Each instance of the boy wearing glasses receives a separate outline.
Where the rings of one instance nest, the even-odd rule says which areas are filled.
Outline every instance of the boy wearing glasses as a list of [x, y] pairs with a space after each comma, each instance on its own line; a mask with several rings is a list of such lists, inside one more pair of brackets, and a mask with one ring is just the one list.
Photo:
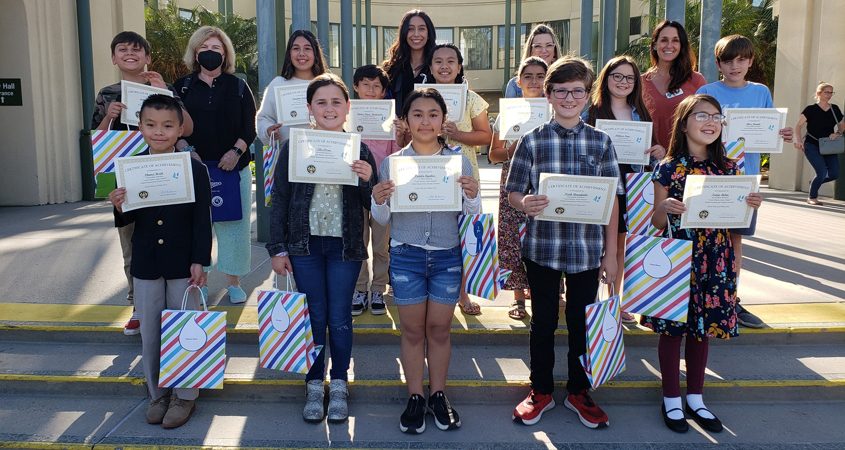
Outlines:
[[[701, 86], [696, 93], [711, 95], [720, 103], [723, 110], [730, 108], [774, 108], [772, 97], [768, 88], [763, 84], [747, 81], [746, 76], [753, 63], [754, 53], [753, 44], [747, 37], [736, 34], [721, 38], [716, 44], [714, 49], [716, 64], [722, 76], [721, 80]], [[731, 238], [735, 254], [735, 269], [738, 281], [742, 262], [742, 236], [753, 236], [756, 230], [757, 210], [754, 210], [750, 228], [732, 230]], [[743, 308], [737, 295], [736, 302], [737, 321], [740, 325], [751, 328], [761, 328], [765, 325], [760, 318]], [[747, 148], [744, 156], [745, 166], [744, 172], [748, 175], [759, 175], [761, 171], [761, 153], [749, 153]], [[793, 128], [788, 127], [778, 131], [786, 142], [792, 142]]]
[[[566, 275], [566, 321], [568, 332], [568, 378], [565, 406], [577, 414], [581, 423], [590, 428], [603, 428], [609, 425], [608, 417], [593, 401], [589, 394], [590, 384], [578, 358], [586, 351], [585, 306], [595, 301], [600, 279], [606, 283], [613, 283], [617, 273], [616, 253], [618, 200], [614, 200], [612, 215], [607, 226], [533, 220], [549, 203], [547, 196], [537, 195], [540, 173], [550, 173], [586, 176], [619, 177], [618, 163], [610, 138], [604, 133], [584, 123], [581, 118], [595, 76], [588, 62], [576, 57], [563, 57], [551, 65], [544, 82], [544, 91], [555, 112], [553, 119], [526, 134], [520, 139], [513, 157], [506, 187], [510, 204], [529, 216], [526, 236], [522, 245], [522, 255], [532, 296], [532, 315], [530, 333], [530, 348], [531, 390], [526, 399], [516, 406], [513, 413], [514, 421], [527, 425], [537, 424], [544, 412], [556, 406], [553, 397], [554, 337], [559, 317], [558, 301], [561, 276]], [[623, 194], [622, 186], [617, 186], [617, 194]]]

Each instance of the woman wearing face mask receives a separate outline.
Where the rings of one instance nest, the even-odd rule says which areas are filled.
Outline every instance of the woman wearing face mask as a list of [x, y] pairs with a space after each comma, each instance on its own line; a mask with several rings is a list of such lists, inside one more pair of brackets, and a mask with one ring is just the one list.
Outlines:
[[224, 171], [238, 171], [240, 176], [240, 194], [242, 219], [214, 223], [217, 253], [215, 269], [226, 274], [229, 300], [236, 304], [246, 302], [246, 294], [240, 285], [240, 277], [247, 274], [250, 269], [250, 223], [252, 178], [249, 167], [250, 157], [248, 146], [256, 138], [255, 123], [256, 106], [253, 95], [246, 83], [233, 75], [235, 68], [235, 53], [230, 38], [219, 28], [204, 25], [191, 35], [183, 60], [192, 73], [175, 81], [174, 86], [194, 121], [194, 129], [192, 135], [179, 141], [176, 146], [180, 150], [193, 152], [192, 156], [206, 162], [210, 161]]

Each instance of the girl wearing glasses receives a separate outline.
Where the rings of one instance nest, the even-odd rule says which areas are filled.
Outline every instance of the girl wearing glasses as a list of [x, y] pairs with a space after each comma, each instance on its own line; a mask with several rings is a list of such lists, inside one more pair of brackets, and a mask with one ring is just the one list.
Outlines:
[[[522, 56], [523, 61], [532, 56], [541, 58], [547, 65], [551, 65], [554, 61], [560, 57], [560, 50], [557, 37], [553, 30], [548, 26], [544, 24], [537, 24], [531, 31], [528, 36]], [[519, 76], [514, 76], [507, 84], [505, 91], [505, 98], [519, 98], [524, 97], [522, 90], [518, 82]]]
[[[584, 114], [584, 120], [593, 127], [598, 119], [602, 119], [651, 122], [651, 117], [643, 102], [641, 86], [640, 73], [635, 61], [631, 57], [625, 56], [619, 56], [612, 59], [607, 63], [598, 76], [597, 87], [592, 93], [592, 104]], [[626, 195], [619, 195], [619, 206], [620, 210], [618, 222], [617, 259], [618, 267], [624, 267], [625, 240], [627, 235], [626, 218]], [[619, 163], [621, 182], [625, 187], [625, 174], [644, 171], [644, 166]], [[647, 150], [654, 160], [660, 160], [666, 155], [665, 147], [655, 144]], [[635, 317], [630, 313], [622, 312], [622, 320], [626, 323], [636, 323]], [[614, 292], [621, 292], [622, 277], [618, 276], [614, 283]]]
[[[679, 104], [673, 126], [668, 154], [653, 173], [655, 209], [651, 223], [660, 230], [669, 227], [669, 235], [674, 238], [689, 240], [693, 242], [693, 254], [688, 317], [685, 323], [643, 316], [643, 325], [660, 334], [658, 348], [663, 394], [662, 414], [667, 427], [676, 432], [682, 433], [688, 430], [680, 392], [680, 348], [682, 340], [686, 337], [685, 351], [687, 390], [685, 410], [697, 423], [710, 432], [722, 431], [722, 423], [705, 405], [702, 397], [709, 338], [726, 339], [737, 336], [736, 296], [737, 280], [734, 268], [734, 251], [728, 229], [680, 229], [680, 215], [687, 210], [682, 200], [687, 175], [734, 175], [738, 173], [735, 162], [727, 158], [721, 139], [723, 117], [719, 102], [711, 96], [698, 94], [688, 97]], [[758, 193], [748, 194], [746, 203], [756, 210], [760, 205], [763, 197]]]
[[643, 85], [643, 97], [653, 122], [653, 132], [658, 144], [668, 148], [673, 116], [676, 108], [682, 100], [696, 92], [706, 81], [702, 75], [695, 71], [696, 65], [695, 57], [692, 53], [686, 31], [680, 23], [673, 21], [663, 21], [653, 30], [650, 54], [651, 67], [642, 75]]

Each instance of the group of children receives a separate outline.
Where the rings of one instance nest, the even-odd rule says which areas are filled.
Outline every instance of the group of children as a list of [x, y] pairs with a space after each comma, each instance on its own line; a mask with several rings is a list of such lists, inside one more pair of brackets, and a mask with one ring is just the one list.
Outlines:
[[[558, 326], [561, 279], [565, 274], [568, 381], [564, 403], [589, 429], [609, 426], [609, 418], [590, 396], [590, 385], [578, 357], [585, 353], [585, 307], [595, 301], [601, 282], [619, 286], [624, 246], [624, 173], [645, 168], [619, 166], [610, 137], [592, 126], [596, 119], [650, 120], [641, 100], [640, 75], [634, 62], [625, 56], [612, 59], [601, 72], [595, 89], [593, 69], [583, 58], [559, 57], [555, 46], [553, 63], [533, 54], [521, 62], [515, 83], [525, 98], [546, 97], [555, 113], [552, 119], [512, 143], [493, 138], [487, 119], [485, 101], [469, 90], [465, 117], [458, 124], [448, 121], [445, 101], [434, 88], [415, 89], [400, 100], [396, 141], [364, 141], [351, 168], [358, 177], [357, 187], [290, 182], [286, 165], [276, 166], [268, 250], [276, 274], [293, 276], [300, 291], [306, 293], [315, 343], [331, 347], [332, 366], [326, 402], [324, 349], [306, 376], [305, 420], [343, 422], [349, 417], [347, 375], [352, 353], [352, 316], [370, 308], [374, 314], [384, 314], [384, 291], [389, 278], [401, 325], [401, 359], [410, 398], [399, 420], [403, 433], [423, 433], [426, 414], [433, 414], [436, 426], [444, 431], [461, 427], [461, 418], [445, 394], [451, 349], [450, 332], [454, 308], [463, 295], [458, 215], [481, 212], [475, 146], [491, 143], [491, 158], [507, 162], [500, 199], [513, 213], [500, 223], [500, 241], [509, 239], [510, 259], [521, 265], [532, 302], [529, 351], [531, 391], [513, 410], [513, 420], [530, 426], [540, 421], [543, 413], [554, 407], [554, 334]], [[709, 337], [728, 338], [737, 335], [735, 303], [738, 267], [737, 242], [730, 230], [679, 229], [685, 179], [688, 174], [736, 175], [736, 163], [726, 157], [722, 139], [722, 100], [739, 98], [741, 107], [772, 106], [742, 94], [761, 89], [743, 79], [754, 57], [742, 36], [728, 36], [716, 46], [716, 59], [725, 79], [701, 88], [712, 95], [692, 95], [682, 101], [675, 112], [668, 149], [655, 144], [648, 150], [654, 161], [655, 212], [651, 222], [672, 237], [694, 241], [689, 320], [684, 324], [643, 316], [642, 324], [661, 334], [658, 346], [664, 398], [660, 408], [667, 427], [679, 433], [687, 429], [680, 393], [680, 344], [686, 335], [687, 387], [686, 412], [707, 430], [721, 431], [721, 423], [703, 402], [702, 392]], [[119, 188], [110, 194], [117, 226], [134, 223], [132, 272], [141, 318], [144, 366], [151, 397], [146, 420], [172, 428], [186, 422], [193, 410], [196, 391], [165, 392], [157, 387], [159, 331], [157, 315], [189, 286], [206, 284], [202, 266], [210, 263], [209, 185], [201, 164], [192, 162], [196, 203], [121, 212], [125, 191]], [[287, 161], [289, 129], [276, 115], [273, 85], [307, 83], [307, 102], [313, 129], [342, 132], [350, 107], [350, 94], [340, 78], [327, 72], [319, 43], [310, 31], [296, 31], [290, 38], [281, 75], [270, 84], [258, 113], [258, 135], [267, 142], [272, 136], [281, 142], [279, 161]], [[390, 159], [398, 156], [462, 155], [462, 174], [459, 179], [463, 210], [451, 212], [392, 212], [389, 199], [396, 187], [390, 179]], [[550, 202], [537, 192], [541, 172], [621, 178], [608, 226], [533, 220]], [[428, 43], [430, 20], [423, 13], [406, 15], [400, 28], [399, 44], [392, 47], [407, 62], [414, 60], [415, 51], [430, 47], [426, 69], [436, 83], [464, 83], [462, 55], [455, 45]], [[153, 154], [170, 152], [183, 131], [184, 115], [176, 99], [152, 95], [141, 108], [141, 131]], [[354, 73], [354, 90], [361, 99], [384, 99], [396, 90], [387, 72], [375, 66], [363, 66]], [[523, 244], [515, 244], [514, 227], [524, 222], [528, 228]], [[366, 268], [368, 238], [374, 254], [371, 284]], [[171, 241], [177, 226], [181, 241], [195, 244], [184, 248]], [[753, 193], [746, 201], [755, 210], [763, 198]], [[429, 374], [429, 396], [425, 396], [424, 384], [426, 361]], [[421, 73], [415, 66], [405, 82]], [[791, 129], [780, 133], [791, 140]]]

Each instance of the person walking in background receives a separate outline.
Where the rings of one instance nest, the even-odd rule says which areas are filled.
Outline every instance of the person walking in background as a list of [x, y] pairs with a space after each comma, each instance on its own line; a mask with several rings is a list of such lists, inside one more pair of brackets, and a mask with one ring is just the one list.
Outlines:
[[[845, 123], [842, 110], [836, 105], [830, 102], [835, 92], [833, 86], [825, 82], [820, 82], [817, 87], [815, 95], [816, 103], [804, 108], [794, 129], [799, 137], [794, 144], [795, 148], [803, 152], [805, 157], [809, 161], [815, 172], [815, 177], [811, 180], [807, 202], [812, 205], [820, 205], [824, 204], [818, 200], [818, 192], [822, 184], [839, 179], [839, 155], [821, 155], [819, 148], [819, 138], [826, 137], [833, 139], [840, 137], [845, 129]], [[806, 132], [804, 139], [800, 138], [802, 130], [806, 125]]]
[[255, 104], [253, 96], [246, 82], [235, 76], [235, 54], [231, 40], [221, 29], [205, 25], [192, 34], [182, 60], [192, 73], [177, 80], [174, 85], [194, 120], [194, 130], [192, 135], [179, 141], [177, 148], [183, 151], [191, 150], [199, 160], [210, 162], [225, 171], [237, 171], [240, 177], [239, 187], [242, 218], [237, 220], [213, 223], [217, 246], [217, 256], [214, 268], [226, 274], [228, 296], [231, 303], [236, 304], [245, 303], [247, 295], [240, 285], [240, 277], [247, 274], [250, 269], [250, 219], [252, 199], [252, 175], [249, 167], [250, 155], [248, 147], [255, 139]]

